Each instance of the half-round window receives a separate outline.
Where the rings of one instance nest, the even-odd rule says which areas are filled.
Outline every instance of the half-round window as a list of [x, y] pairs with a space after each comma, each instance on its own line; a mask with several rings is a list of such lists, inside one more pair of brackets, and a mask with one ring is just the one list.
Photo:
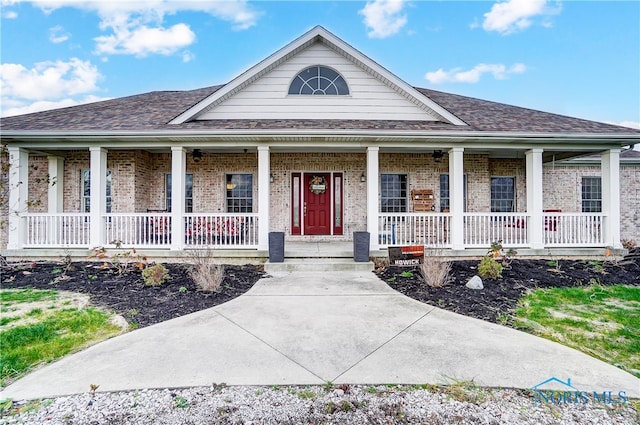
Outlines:
[[349, 90], [345, 80], [340, 74], [332, 69], [322, 66], [312, 66], [300, 72], [293, 80], [289, 88], [288, 94], [303, 95], [349, 95]]

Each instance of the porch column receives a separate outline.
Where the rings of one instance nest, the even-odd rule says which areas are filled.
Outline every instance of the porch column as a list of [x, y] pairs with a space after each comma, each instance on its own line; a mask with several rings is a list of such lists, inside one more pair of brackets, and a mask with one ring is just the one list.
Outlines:
[[370, 234], [370, 249], [375, 251], [379, 249], [378, 220], [379, 222], [378, 213], [379, 175], [379, 147], [368, 147], [367, 152], [367, 230]]
[[7, 249], [21, 249], [24, 245], [26, 241], [26, 223], [22, 214], [27, 212], [28, 190], [28, 151], [24, 149], [12, 146], [8, 147], [9, 159], [9, 167], [8, 196], [8, 234]]
[[50, 214], [63, 212], [64, 164], [64, 158], [56, 156], [48, 156], [48, 173], [49, 177], [48, 194], [48, 212]]
[[619, 161], [620, 157], [620, 149], [615, 148], [601, 153], [601, 169], [602, 175], [601, 179], [602, 193], [602, 212], [604, 216], [604, 241], [607, 246], [617, 249], [622, 247], [620, 239], [620, 165]]
[[270, 228], [270, 152], [269, 146], [258, 146], [258, 233], [258, 250], [268, 250], [269, 245], [268, 241]]
[[544, 249], [543, 226], [543, 170], [542, 157], [543, 149], [536, 148], [526, 151], [526, 172], [527, 210], [529, 217], [529, 222], [527, 228], [529, 245], [533, 249]]
[[184, 249], [185, 242], [184, 238], [185, 232], [184, 220], [185, 204], [185, 197], [186, 149], [182, 147], [172, 147], [172, 158], [171, 181], [172, 196], [171, 201], [171, 240], [170, 249], [178, 251]]
[[107, 150], [100, 147], [91, 147], [90, 149], [90, 246], [93, 248], [103, 246], [105, 243], [104, 237], [105, 231], [103, 216], [106, 212], [106, 184], [107, 162]]
[[449, 168], [450, 202], [451, 223], [449, 228], [451, 245], [453, 250], [465, 250], [464, 241], [464, 148], [458, 147], [454, 147], [449, 150]]

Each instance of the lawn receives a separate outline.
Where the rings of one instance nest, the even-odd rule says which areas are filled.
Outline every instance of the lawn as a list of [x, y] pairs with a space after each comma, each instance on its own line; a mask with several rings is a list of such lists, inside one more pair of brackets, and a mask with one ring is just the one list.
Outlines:
[[0, 323], [0, 386], [4, 386], [40, 364], [50, 362], [94, 343], [116, 335], [122, 332], [121, 328], [112, 322], [113, 315], [97, 308], [86, 305], [88, 298], [75, 294], [50, 290], [40, 290], [28, 289], [10, 290], [0, 290], [0, 310], [3, 314]]
[[593, 285], [584, 287], [538, 289], [531, 291], [520, 299], [515, 313], [514, 324], [518, 327], [540, 336], [579, 350], [618, 367], [640, 378], [640, 287], [618, 285], [610, 286]]

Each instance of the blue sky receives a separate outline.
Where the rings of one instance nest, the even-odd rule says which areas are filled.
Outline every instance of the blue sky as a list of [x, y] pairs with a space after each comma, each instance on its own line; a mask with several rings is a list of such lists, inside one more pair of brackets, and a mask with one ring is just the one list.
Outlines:
[[359, 1], [122, 1], [45, 0], [41, 1], [2, 0], [1, 55], [2, 117], [157, 90], [184, 90], [225, 83], [318, 24], [324, 27], [412, 85], [567, 115], [640, 128], [640, 2], [516, 0], [498, 1], [409, 1], [395, 0]]

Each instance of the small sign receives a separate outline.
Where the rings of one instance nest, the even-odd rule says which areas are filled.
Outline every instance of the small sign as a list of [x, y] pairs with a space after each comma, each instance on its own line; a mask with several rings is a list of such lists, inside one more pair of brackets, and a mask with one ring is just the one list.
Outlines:
[[392, 266], [404, 266], [408, 267], [413, 266], [417, 266], [423, 263], [424, 259], [424, 245], [419, 245], [415, 246], [388, 247], [389, 257], [389, 264]]

